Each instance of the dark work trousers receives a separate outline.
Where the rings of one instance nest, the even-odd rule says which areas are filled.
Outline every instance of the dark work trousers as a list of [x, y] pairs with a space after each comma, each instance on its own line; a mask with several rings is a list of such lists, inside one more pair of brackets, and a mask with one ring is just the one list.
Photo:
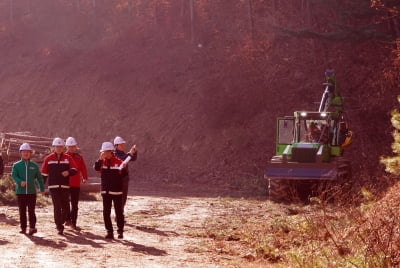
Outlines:
[[102, 194], [103, 202], [103, 216], [104, 220], [105, 228], [108, 232], [113, 232], [113, 227], [111, 219], [111, 213], [112, 203], [114, 204], [114, 208], [117, 224], [118, 230], [117, 228], [118, 233], [122, 233], [124, 228], [124, 218], [122, 204], [122, 195]]
[[67, 220], [70, 220], [73, 225], [76, 226], [78, 213], [78, 205], [80, 192], [80, 188], [78, 187], [70, 187], [70, 202], [71, 208], [68, 215]]
[[18, 204], [19, 210], [20, 224], [21, 230], [26, 230], [27, 226], [27, 221], [26, 208], [28, 207], [29, 220], [29, 224], [30, 228], [35, 228], [36, 222], [35, 208], [36, 204], [36, 194], [18, 194], [17, 197]]
[[64, 230], [64, 223], [68, 216], [69, 212], [69, 188], [50, 188], [50, 191], [52, 199], [54, 212], [54, 219], [56, 226], [59, 231]]
[[129, 188], [129, 175], [127, 175], [122, 178], [122, 193], [123, 191], [122, 200], [122, 205], [123, 213], [125, 212], [124, 210], [127, 199], [128, 192]]

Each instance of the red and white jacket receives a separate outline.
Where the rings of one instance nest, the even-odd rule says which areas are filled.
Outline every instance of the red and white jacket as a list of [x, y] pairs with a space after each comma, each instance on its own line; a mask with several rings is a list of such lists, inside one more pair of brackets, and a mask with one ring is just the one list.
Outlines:
[[72, 157], [64, 153], [58, 155], [54, 152], [45, 157], [42, 165], [41, 170], [42, 175], [48, 177], [48, 188], [69, 188], [69, 177], [64, 177], [62, 174], [63, 171], [69, 171], [69, 176], [74, 176], [77, 172], [77, 166], [75, 162]]
[[81, 180], [81, 176], [85, 181], [88, 180], [88, 176], [86, 164], [82, 156], [78, 153], [71, 153], [67, 152], [64, 154], [71, 156], [74, 160], [77, 166], [77, 174], [72, 176], [70, 176], [69, 183], [70, 186], [73, 187], [80, 187]]
[[103, 194], [122, 195], [123, 188], [121, 172], [119, 168], [123, 161], [119, 159], [113, 155], [110, 159], [100, 160], [100, 159], [96, 161], [94, 166], [95, 170], [101, 173], [101, 193]]

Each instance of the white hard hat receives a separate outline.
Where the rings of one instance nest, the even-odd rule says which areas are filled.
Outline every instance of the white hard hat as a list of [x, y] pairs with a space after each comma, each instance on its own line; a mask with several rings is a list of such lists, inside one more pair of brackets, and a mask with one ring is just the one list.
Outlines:
[[76, 139], [72, 137], [68, 137], [66, 140], [66, 146], [76, 146], [77, 144], [76, 140], [74, 140]]
[[23, 145], [22, 143], [19, 149], [19, 151], [32, 151], [32, 150], [31, 146], [27, 143], [23, 143]]
[[113, 151], [114, 149], [114, 147], [112, 143], [110, 142], [103, 142], [101, 148], [100, 152], [109, 151]]
[[118, 136], [114, 138], [114, 145], [122, 144], [126, 143], [124, 139], [119, 136]]
[[54, 138], [53, 143], [52, 141], [52, 146], [64, 146], [64, 140], [61, 138], [58, 137]]

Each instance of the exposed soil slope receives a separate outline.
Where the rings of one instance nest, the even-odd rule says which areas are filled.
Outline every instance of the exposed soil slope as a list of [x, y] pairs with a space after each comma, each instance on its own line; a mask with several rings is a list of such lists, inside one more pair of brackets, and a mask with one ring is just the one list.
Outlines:
[[[101, 143], [121, 134], [130, 144], [137, 144], [140, 154], [135, 170], [137, 179], [170, 182], [230, 183], [232, 187], [241, 188], [238, 179], [262, 178], [266, 160], [274, 153], [275, 118], [300, 109], [316, 109], [321, 95], [324, 70], [329, 67], [336, 70], [351, 126], [356, 134], [354, 142], [348, 153], [353, 160], [355, 173], [381, 174], [379, 155], [390, 153], [390, 111], [396, 104], [400, 72], [393, 67], [394, 32], [380, 19], [381, 13], [371, 8], [372, 15], [355, 14], [351, 3], [330, 3], [333, 7], [325, 8], [329, 4], [315, 3], [308, 8], [294, 0], [274, 6], [267, 1], [253, 1], [253, 40], [250, 31], [246, 0], [233, 5], [228, 1], [197, 1], [195, 8], [195, 26], [191, 35], [190, 6], [182, 1], [98, 1], [94, 8], [91, 1], [81, 1], [79, 9], [74, 1], [15, 2], [12, 17], [7, 3], [2, 3], [0, 18], [0, 115], [2, 131], [31, 131], [36, 135], [68, 137], [75, 136], [89, 163], [95, 160]], [[377, 26], [371, 29], [375, 35], [367, 34], [361, 30], [352, 32], [342, 25], [359, 29], [375, 22]], [[350, 11], [353, 20], [334, 10]]]

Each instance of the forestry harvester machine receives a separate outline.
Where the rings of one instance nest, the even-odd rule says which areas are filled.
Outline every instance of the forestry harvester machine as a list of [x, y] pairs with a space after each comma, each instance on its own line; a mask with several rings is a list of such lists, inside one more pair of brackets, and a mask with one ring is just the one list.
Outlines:
[[333, 69], [328, 69], [325, 73], [326, 79], [324, 90], [318, 111], [295, 111], [293, 116], [288, 116], [277, 118], [276, 153], [268, 163], [264, 176], [268, 184], [268, 196], [271, 201], [294, 201], [299, 199], [303, 200], [318, 191], [325, 188], [321, 185], [327, 185], [331, 182], [342, 184], [351, 181], [351, 168], [350, 161], [343, 156], [343, 151], [351, 142], [352, 132], [348, 127], [343, 108], [343, 100], [338, 91], [335, 75]]

